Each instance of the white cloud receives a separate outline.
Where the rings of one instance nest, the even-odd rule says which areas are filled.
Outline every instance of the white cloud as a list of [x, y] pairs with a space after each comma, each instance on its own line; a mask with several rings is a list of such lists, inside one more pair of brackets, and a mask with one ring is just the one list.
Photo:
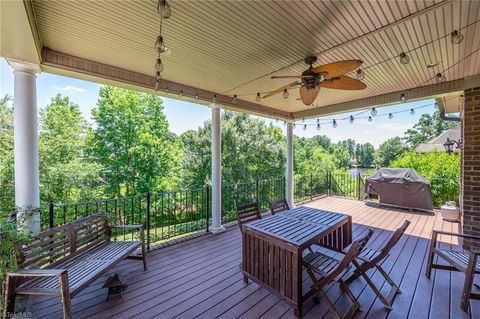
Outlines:
[[68, 85], [64, 87], [54, 87], [55, 90], [65, 93], [82, 93], [86, 92], [86, 90], [82, 88], [77, 87], [70, 85]]

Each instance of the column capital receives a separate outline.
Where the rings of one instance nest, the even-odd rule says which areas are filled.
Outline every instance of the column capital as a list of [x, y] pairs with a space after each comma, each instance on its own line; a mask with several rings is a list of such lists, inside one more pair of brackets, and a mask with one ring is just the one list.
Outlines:
[[212, 103], [208, 106], [213, 110], [219, 110], [221, 109], [221, 105], [217, 103]]
[[13, 68], [14, 72], [18, 71], [23, 72], [30, 73], [34, 75], [41, 72], [41, 70], [40, 65], [33, 63], [19, 60], [11, 59], [7, 59], [8, 64]]

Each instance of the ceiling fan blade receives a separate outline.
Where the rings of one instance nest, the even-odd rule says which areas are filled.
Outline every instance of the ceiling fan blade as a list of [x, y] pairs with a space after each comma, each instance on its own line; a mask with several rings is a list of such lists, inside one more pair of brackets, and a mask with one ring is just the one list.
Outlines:
[[301, 83], [297, 81], [296, 81], [282, 87], [268, 93], [264, 96], [263, 97], [263, 98], [267, 98], [279, 93], [283, 92], [285, 88], [286, 89], [288, 90], [291, 89], [297, 87], [295, 86], [301, 85]]
[[319, 92], [320, 91], [318, 91], [314, 89], [308, 89], [304, 86], [302, 86], [299, 91], [302, 102], [306, 105], [309, 106], [314, 102]]
[[362, 90], [366, 88], [366, 84], [360, 81], [345, 75], [340, 75], [342, 76], [338, 76], [338, 79], [328, 79], [321, 83], [319, 84], [323, 88], [331, 89], [350, 90]]
[[326, 78], [329, 78], [339, 76], [345, 74], [354, 70], [360, 66], [363, 62], [360, 60], [343, 60], [345, 61], [340, 61], [327, 64], [318, 66], [314, 68], [313, 69], [314, 72], [318, 73], [323, 72], [327, 72]]
[[299, 75], [297, 76], [271, 76], [271, 79], [280, 79], [295, 78], [300, 78], [303, 76]]

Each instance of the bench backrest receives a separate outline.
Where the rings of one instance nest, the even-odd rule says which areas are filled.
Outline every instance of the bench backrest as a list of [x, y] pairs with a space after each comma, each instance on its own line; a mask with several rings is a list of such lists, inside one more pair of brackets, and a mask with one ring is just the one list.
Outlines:
[[261, 216], [260, 209], [257, 203], [253, 203], [251, 204], [239, 206], [236, 207], [237, 220], [241, 230], [242, 230], [243, 224], [247, 222], [252, 221], [257, 219], [261, 219]]
[[269, 204], [269, 205], [272, 216], [273, 215], [276, 213], [290, 209], [287, 201], [285, 200], [287, 199], [280, 199], [282, 200], [272, 201]]
[[104, 242], [109, 240], [111, 235], [108, 229], [108, 219], [105, 214], [100, 213], [79, 219], [71, 223], [49, 229], [36, 235], [30, 244], [21, 248], [21, 256], [19, 256], [19, 264], [20, 268], [49, 268], [67, 260], [78, 254]]

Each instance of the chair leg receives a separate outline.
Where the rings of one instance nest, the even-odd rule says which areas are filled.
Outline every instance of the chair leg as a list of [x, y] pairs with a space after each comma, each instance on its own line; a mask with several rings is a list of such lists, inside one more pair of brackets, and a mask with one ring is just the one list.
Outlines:
[[360, 277], [360, 275], [365, 271], [361, 268], [363, 267], [354, 259], [352, 262], [353, 266], [354, 264], [355, 269], [352, 275], [350, 276], [346, 279], [344, 281], [345, 284], [348, 285], [358, 278]]
[[351, 300], [352, 304], [351, 308], [349, 310], [346, 315], [347, 319], [353, 317], [358, 310], [363, 311], [363, 310], [358, 300], [353, 294], [344, 281], [340, 280], [339, 279], [339, 284], [342, 288], [342, 289], [350, 300]]
[[366, 273], [361, 273], [362, 276], [369, 286], [380, 300], [388, 310], [392, 310], [392, 306], [382, 294], [370, 278]]
[[428, 252], [428, 259], [426, 271], [426, 276], [429, 280], [430, 279], [432, 268], [433, 261], [434, 255], [434, 251], [433, 251], [436, 245], [437, 235], [434, 233], [430, 242], [430, 246]]
[[341, 319], [341, 317], [331, 301], [323, 290], [324, 289], [319, 289], [318, 293], [319, 293], [320, 298], [326, 303], [332, 315], [335, 319]]
[[9, 318], [14, 314], [15, 310], [15, 298], [16, 282], [16, 278], [11, 276], [6, 275], [5, 296], [5, 301], [4, 318]]
[[470, 254], [469, 260], [467, 268], [465, 275], [465, 280], [464, 285], [461, 302], [461, 307], [464, 311], [468, 311], [468, 305], [470, 298], [474, 277], [475, 272], [475, 268], [477, 261], [477, 256], [474, 254]]
[[69, 288], [67, 273], [65, 273], [60, 276], [59, 281], [60, 279], [60, 289], [62, 305], [63, 314], [63, 318], [66, 319], [72, 319], [71, 306]]

